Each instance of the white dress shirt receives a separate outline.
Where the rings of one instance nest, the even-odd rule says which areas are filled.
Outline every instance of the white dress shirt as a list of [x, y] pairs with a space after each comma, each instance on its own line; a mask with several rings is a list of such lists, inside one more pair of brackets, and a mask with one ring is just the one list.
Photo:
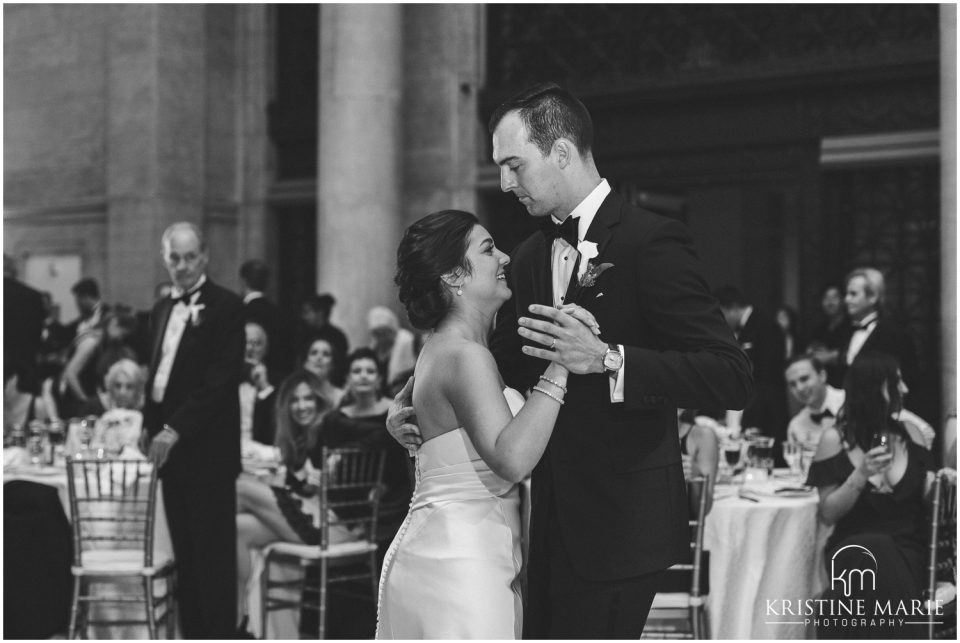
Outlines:
[[[791, 441], [798, 442], [809, 446], [816, 447], [823, 432], [827, 429], [835, 426], [837, 416], [845, 400], [845, 392], [841, 389], [837, 389], [827, 384], [824, 402], [821, 408], [815, 411], [805, 406], [791, 420], [788, 427], [788, 436]], [[811, 413], [822, 413], [828, 409], [834, 417], [824, 417], [818, 425], [811, 417]]]
[[[200, 295], [200, 288], [206, 280], [205, 274], [201, 276], [197, 283], [190, 291], [189, 305], [182, 301], [174, 305], [170, 313], [164, 333], [161, 349], [161, 357], [154, 377], [151, 398], [156, 403], [162, 402], [169, 379], [172, 367], [182, 336], [191, 317], [191, 308], [197, 305], [197, 301]], [[171, 298], [177, 298], [181, 296], [182, 291], [175, 286], [171, 292]]]
[[848, 347], [846, 358], [846, 363], [850, 365], [859, 353], [876, 326], [878, 319], [878, 312], [872, 312], [865, 317], [858, 323], [856, 328], [851, 337]]
[[[553, 240], [552, 251], [552, 287], [554, 306], [559, 307], [565, 304], [564, 299], [579, 254], [578, 250], [561, 238]], [[568, 216], [578, 217], [578, 241], [583, 241], [590, 226], [601, 204], [611, 191], [609, 184], [605, 178], [592, 191]], [[624, 394], [625, 360], [615, 379], [611, 377], [610, 384], [611, 402], [624, 402]], [[551, 216], [555, 224], [562, 223]], [[619, 345], [620, 351], [624, 353], [623, 345]]]

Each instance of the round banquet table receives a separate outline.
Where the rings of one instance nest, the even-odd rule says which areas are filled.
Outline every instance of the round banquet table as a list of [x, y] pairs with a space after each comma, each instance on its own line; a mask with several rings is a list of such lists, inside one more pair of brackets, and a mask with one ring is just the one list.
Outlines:
[[[710, 593], [707, 602], [710, 639], [794, 639], [815, 638], [812, 624], [805, 626], [803, 617], [781, 616], [781, 600], [790, 600], [795, 606], [798, 600], [816, 597], [824, 588], [823, 548], [830, 530], [822, 525], [817, 518], [818, 495], [814, 492], [802, 497], [789, 498], [763, 493], [750, 494], [757, 502], [738, 497], [737, 486], [717, 484], [713, 507], [706, 520], [704, 546], [710, 553]], [[768, 601], [775, 601], [773, 611]]]

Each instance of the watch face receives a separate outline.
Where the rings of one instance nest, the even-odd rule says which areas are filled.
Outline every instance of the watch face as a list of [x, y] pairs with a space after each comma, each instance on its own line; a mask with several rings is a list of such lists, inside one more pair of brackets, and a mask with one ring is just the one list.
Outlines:
[[610, 350], [604, 355], [604, 367], [608, 370], [618, 370], [622, 365], [623, 358], [619, 352]]

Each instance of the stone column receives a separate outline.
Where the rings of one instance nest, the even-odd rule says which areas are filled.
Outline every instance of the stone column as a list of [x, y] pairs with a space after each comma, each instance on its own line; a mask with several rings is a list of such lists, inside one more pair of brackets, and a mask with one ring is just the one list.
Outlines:
[[258, 4], [239, 5], [239, 44], [238, 48], [240, 131], [237, 143], [240, 158], [239, 189], [240, 261], [251, 258], [269, 260], [273, 256], [272, 229], [269, 225], [266, 197], [272, 171], [265, 108], [269, 100], [269, 91], [272, 74], [270, 68], [270, 48], [273, 43], [272, 31], [276, 28], [269, 22], [270, 12], [266, 5]]
[[338, 301], [332, 321], [346, 330], [352, 347], [368, 343], [365, 319], [367, 310], [376, 304], [399, 308], [392, 279], [402, 220], [400, 155], [402, 140], [401, 110], [402, 66], [402, 9], [401, 5], [322, 4], [320, 15], [317, 252], [317, 291], [334, 293]]
[[[404, 182], [404, 218], [406, 225], [433, 211], [452, 208], [476, 212], [476, 173], [478, 149], [485, 149], [484, 140], [488, 137], [484, 124], [479, 122], [477, 102], [482, 70], [483, 4], [411, 4], [404, 8], [404, 147], [403, 160]], [[493, 167], [492, 160], [488, 158], [479, 161]]]
[[151, 305], [154, 283], [167, 278], [160, 256], [160, 237], [167, 224], [181, 219], [201, 223], [205, 185], [204, 161], [205, 71], [205, 5], [112, 4], [105, 30], [107, 44], [107, 118], [106, 131], [107, 289], [113, 299], [144, 309]]
[[956, 413], [957, 407], [957, 310], [956, 306], [957, 288], [957, 221], [956, 179], [957, 175], [957, 133], [956, 126], [957, 68], [956, 31], [957, 7], [951, 3], [940, 6], [941, 26], [940, 34], [941, 52], [941, 270], [941, 329], [943, 361], [942, 383], [943, 390], [941, 423], [946, 413]]

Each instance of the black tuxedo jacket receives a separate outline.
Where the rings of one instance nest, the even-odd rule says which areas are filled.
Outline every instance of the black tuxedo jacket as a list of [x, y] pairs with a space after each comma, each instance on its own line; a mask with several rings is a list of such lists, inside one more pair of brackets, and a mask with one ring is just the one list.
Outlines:
[[[903, 379], [909, 388], [914, 388], [918, 385], [919, 369], [916, 350], [912, 338], [897, 322], [887, 317], [879, 316], [876, 325], [859, 352], [858, 356], [870, 351], [882, 352], [893, 356], [898, 360]], [[849, 338], [842, 350], [841, 357], [847, 367], [846, 360], [849, 343]]]
[[[603, 202], [585, 238], [597, 243], [599, 254], [593, 263], [613, 263], [590, 288], [567, 290], [567, 301], [575, 301], [595, 314], [605, 342], [625, 345], [625, 402], [615, 404], [610, 402], [609, 377], [604, 374], [570, 375], [567, 394], [547, 450], [533, 474], [532, 546], [537, 542], [538, 489], [552, 483], [563, 539], [577, 573], [589, 580], [615, 580], [663, 569], [689, 555], [688, 515], [678, 436], [676, 407], [742, 408], [753, 391], [750, 369], [703, 278], [686, 226], [627, 204], [612, 193]], [[490, 348], [508, 385], [523, 392], [536, 384], [547, 363], [523, 354], [517, 328], [517, 316], [529, 316], [529, 304], [552, 305], [551, 250], [539, 231], [520, 244], [507, 268], [512, 297], [500, 310]], [[537, 473], [552, 472], [549, 481]]]
[[740, 331], [738, 341], [750, 360], [756, 391], [755, 395], [745, 408], [741, 423], [745, 427], [760, 427], [765, 434], [783, 440], [786, 436], [788, 417], [786, 398], [784, 334], [774, 319], [755, 307], [752, 313]]
[[750, 360], [753, 371], [753, 378], [756, 383], [783, 384], [784, 380], [785, 354], [783, 333], [772, 317], [768, 316], [764, 312], [754, 308], [747, 322], [741, 329], [738, 336], [738, 341]]
[[149, 375], [146, 391], [145, 422], [151, 438], [168, 423], [180, 436], [160, 474], [161, 478], [195, 482], [221, 481], [226, 477], [236, 477], [240, 470], [240, 410], [238, 390], [243, 371], [245, 342], [242, 300], [237, 295], [208, 280], [201, 287], [197, 305], [204, 305], [196, 324], [188, 322], [178, 347], [162, 402], [158, 404], [151, 399], [154, 378], [161, 355], [161, 346], [172, 307], [170, 298], [163, 299], [154, 306], [151, 317], [152, 335], [152, 350]]
[[19, 387], [24, 391], [39, 393], [37, 366], [38, 353], [40, 349], [44, 320], [46, 316], [42, 297], [39, 292], [10, 277], [4, 277], [4, 339], [5, 361], [16, 365], [20, 372]]

